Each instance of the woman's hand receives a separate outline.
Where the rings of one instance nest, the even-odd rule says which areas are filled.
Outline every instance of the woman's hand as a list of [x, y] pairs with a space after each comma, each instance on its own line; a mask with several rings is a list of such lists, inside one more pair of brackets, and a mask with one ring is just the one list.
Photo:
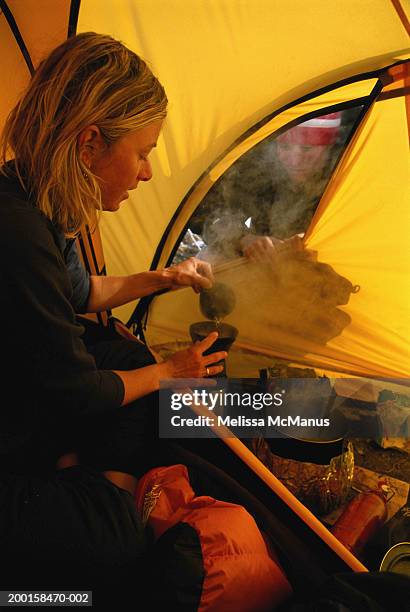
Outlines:
[[183, 287], [190, 286], [198, 293], [203, 289], [209, 289], [212, 285], [214, 280], [210, 263], [194, 258], [190, 258], [174, 266], [160, 270], [156, 270], [125, 276], [104, 276], [90, 275], [91, 288], [87, 308], [88, 313], [99, 312], [126, 304], [136, 299], [161, 291], [178, 289]]
[[224, 350], [206, 355], [202, 354], [209, 349], [216, 340], [218, 336], [218, 332], [211, 332], [204, 340], [197, 342], [189, 348], [177, 352], [161, 365], [163, 369], [163, 379], [182, 378], [203, 378], [207, 376], [214, 376], [223, 370], [223, 365], [212, 365], [226, 358], [227, 354]]
[[211, 265], [208, 263], [192, 257], [174, 266], [167, 268], [163, 271], [170, 283], [170, 289], [173, 290], [188, 286], [192, 287], [197, 294], [203, 289], [209, 289], [212, 285], [214, 281]]
[[[195, 378], [204, 378], [208, 376], [213, 376], [223, 371], [223, 366], [216, 364], [226, 358], [227, 354], [224, 350], [207, 355], [203, 355], [212, 345], [217, 340], [218, 332], [213, 332], [205, 338], [187, 349], [179, 351], [163, 362], [131, 370], [112, 370], [120, 378], [124, 386], [124, 397], [121, 405], [124, 406], [159, 389], [162, 381], [168, 381], [172, 379]], [[209, 381], [210, 385], [215, 381]]]

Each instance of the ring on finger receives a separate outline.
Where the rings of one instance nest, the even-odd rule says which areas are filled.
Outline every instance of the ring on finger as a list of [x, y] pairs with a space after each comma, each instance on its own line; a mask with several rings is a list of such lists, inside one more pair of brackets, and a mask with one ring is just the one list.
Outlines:
[[206, 367], [206, 375], [209, 376], [210, 372], [210, 368], [208, 367]]

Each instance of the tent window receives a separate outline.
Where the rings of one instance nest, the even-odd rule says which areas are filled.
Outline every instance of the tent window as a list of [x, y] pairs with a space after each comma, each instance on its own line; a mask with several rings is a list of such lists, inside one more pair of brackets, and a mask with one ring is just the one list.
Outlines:
[[279, 134], [275, 133], [263, 140], [240, 157], [219, 179], [208, 192], [190, 219], [172, 262], [176, 263], [190, 256], [195, 256], [215, 262], [241, 255], [241, 239], [248, 234], [265, 235], [283, 239], [306, 231], [337, 162], [345, 147], [362, 107], [358, 106], [336, 112], [323, 114], [291, 128]]

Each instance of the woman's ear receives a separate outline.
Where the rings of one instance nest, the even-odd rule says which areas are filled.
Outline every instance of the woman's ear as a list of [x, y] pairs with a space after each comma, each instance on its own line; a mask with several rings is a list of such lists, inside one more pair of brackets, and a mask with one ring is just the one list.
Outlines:
[[77, 142], [81, 160], [87, 167], [91, 167], [93, 162], [106, 148], [106, 144], [97, 125], [89, 125], [84, 128], [77, 137]]

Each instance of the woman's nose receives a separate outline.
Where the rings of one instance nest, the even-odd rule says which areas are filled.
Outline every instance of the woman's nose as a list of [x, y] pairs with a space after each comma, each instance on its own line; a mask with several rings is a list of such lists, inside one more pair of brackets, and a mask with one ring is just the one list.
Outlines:
[[152, 169], [151, 164], [149, 160], [144, 160], [142, 163], [138, 176], [139, 181], [149, 181], [152, 177]]

